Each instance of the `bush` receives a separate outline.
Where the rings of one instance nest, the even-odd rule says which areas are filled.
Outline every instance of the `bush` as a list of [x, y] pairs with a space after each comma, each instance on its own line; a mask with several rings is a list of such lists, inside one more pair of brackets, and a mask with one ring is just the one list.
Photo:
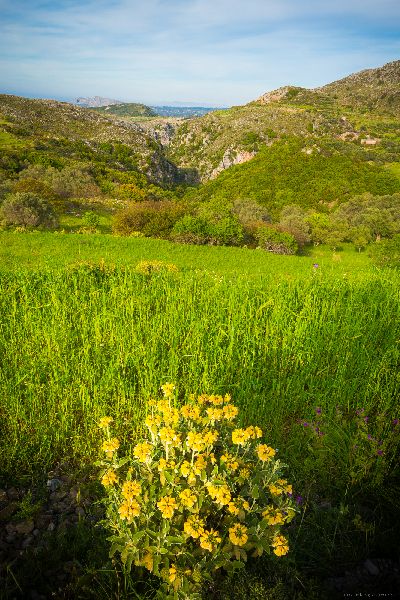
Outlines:
[[57, 218], [50, 204], [45, 200], [34, 193], [26, 192], [16, 192], [7, 196], [1, 207], [1, 213], [6, 225], [13, 225], [27, 227], [44, 227], [49, 228], [57, 226]]
[[379, 266], [396, 268], [400, 268], [400, 234], [396, 234], [392, 239], [384, 240], [377, 242], [371, 246], [370, 253], [374, 262]]
[[218, 245], [241, 245], [244, 238], [244, 229], [235, 216], [228, 215], [210, 222], [206, 217], [199, 216], [186, 215], [176, 223], [172, 231], [171, 236], [173, 240], [183, 243]]
[[130, 235], [134, 232], [141, 232], [148, 237], [168, 237], [176, 222], [181, 218], [185, 211], [184, 207], [180, 203], [176, 203], [171, 201], [146, 201], [134, 203], [117, 213], [114, 219], [113, 232], [120, 235]]
[[293, 235], [279, 231], [273, 227], [265, 226], [260, 226], [255, 233], [256, 238], [260, 247], [270, 252], [277, 254], [286, 254], [288, 255], [296, 253], [298, 249], [296, 241]]
[[83, 214], [82, 220], [84, 227], [89, 229], [91, 233], [92, 232], [95, 232], [100, 224], [100, 217], [99, 215], [92, 211], [88, 211]]
[[102, 467], [101, 480], [106, 492], [107, 517], [105, 523], [111, 533], [111, 556], [118, 551], [128, 571], [132, 565], [143, 566], [162, 580], [162, 598], [200, 598], [199, 592], [215, 571], [222, 568], [230, 572], [243, 567], [249, 556], [258, 557], [265, 553], [281, 556], [289, 551], [288, 539], [281, 533], [282, 526], [293, 518], [295, 511], [291, 498], [292, 488], [281, 475], [283, 466], [272, 447], [260, 442], [263, 434], [259, 427], [237, 428], [234, 423], [238, 413], [229, 396], [202, 395], [177, 408], [173, 384], [166, 384], [162, 387], [164, 399], [150, 402], [152, 413], [144, 420], [149, 432], [147, 439], [136, 444], [132, 453], [122, 458], [116, 456], [121, 442], [111, 434], [110, 426], [113, 418], [105, 417], [98, 423], [107, 436], [102, 446], [106, 458], [98, 463]]

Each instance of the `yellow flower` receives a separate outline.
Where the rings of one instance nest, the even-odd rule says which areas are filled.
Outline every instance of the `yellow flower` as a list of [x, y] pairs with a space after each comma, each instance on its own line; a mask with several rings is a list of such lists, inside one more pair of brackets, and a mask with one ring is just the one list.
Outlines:
[[206, 470], [207, 466], [207, 461], [204, 455], [203, 454], [199, 454], [194, 462], [193, 469], [195, 474], [200, 476], [202, 471]]
[[251, 472], [249, 468], [245, 467], [239, 470], [239, 476], [243, 478], [243, 479], [247, 479], [250, 475]]
[[233, 456], [228, 453], [227, 453], [221, 456], [221, 462], [225, 463], [227, 469], [232, 471], [234, 472], [238, 469], [239, 465], [238, 461], [236, 460], [234, 456]]
[[218, 408], [214, 408], [210, 407], [206, 411], [209, 418], [213, 421], [218, 421], [222, 419], [224, 415], [223, 410]]
[[141, 491], [141, 484], [135, 480], [131, 481], [125, 481], [122, 487], [122, 495], [125, 499], [130, 500], [131, 500], [136, 496], [140, 495]]
[[276, 510], [272, 507], [268, 507], [267, 509], [263, 511], [262, 515], [264, 519], [266, 519], [269, 525], [283, 525], [285, 521], [284, 515], [281, 511], [276, 509]]
[[104, 429], [108, 427], [113, 422], [113, 418], [111, 417], [102, 417], [99, 422], [98, 424], [99, 428]]
[[268, 487], [271, 494], [275, 496], [281, 495], [283, 493], [283, 489], [281, 487], [274, 484], [270, 484]]
[[239, 513], [239, 509], [236, 504], [235, 502], [229, 502], [227, 510], [232, 514], [236, 517]]
[[262, 430], [257, 426], [251, 426], [247, 428], [246, 431], [251, 439], [257, 439], [262, 437]]
[[191, 508], [193, 507], [197, 500], [196, 496], [189, 488], [182, 490], [179, 495], [181, 503], [184, 507]]
[[292, 485], [288, 484], [287, 480], [285, 479], [278, 479], [277, 482], [282, 488], [284, 492], [288, 494], [292, 494], [293, 493], [292, 489]]
[[112, 469], [104, 474], [101, 480], [102, 484], [105, 486], [114, 485], [117, 481], [118, 479], [116, 474]]
[[134, 456], [141, 462], [146, 462], [151, 454], [152, 446], [149, 442], [138, 443], [134, 448], [133, 451]]
[[240, 445], [244, 445], [249, 441], [250, 437], [247, 431], [243, 429], [235, 429], [232, 433], [232, 440], [233, 444]]
[[203, 437], [202, 433], [197, 433], [192, 431], [187, 434], [186, 443], [189, 449], [199, 452], [205, 449], [205, 443]]
[[217, 490], [215, 497], [215, 501], [223, 506], [229, 504], [229, 503], [231, 499], [231, 494], [229, 488], [224, 485], [220, 487]]
[[164, 518], [168, 519], [172, 518], [174, 512], [177, 507], [177, 503], [175, 499], [173, 497], [169, 496], [165, 496], [161, 498], [159, 502], [157, 502], [157, 506], [161, 512], [163, 517]]
[[178, 424], [180, 418], [179, 413], [180, 412], [176, 409], [171, 407], [166, 410], [163, 411], [163, 418], [166, 423], [175, 425]]
[[160, 458], [158, 465], [158, 471], [161, 472], [165, 469], [175, 469], [176, 465], [176, 462], [173, 460], [168, 461], [164, 458]]
[[103, 450], [109, 458], [112, 457], [113, 453], [119, 448], [120, 444], [119, 440], [116, 438], [112, 438], [111, 440], [107, 440], [103, 442], [102, 447]]
[[214, 406], [218, 406], [224, 403], [224, 400], [222, 396], [220, 395], [212, 395], [208, 396], [208, 402], [214, 405]]
[[184, 532], [195, 539], [199, 538], [203, 534], [204, 530], [205, 523], [203, 519], [202, 519], [197, 515], [191, 515], [184, 524]]
[[172, 396], [175, 388], [175, 385], [168, 382], [161, 386], [162, 393], [163, 391], [164, 396], [168, 398]]
[[223, 505], [229, 505], [231, 498], [231, 494], [229, 489], [227, 485], [216, 486], [211, 483], [206, 483], [208, 491], [211, 498], [217, 503]]
[[153, 556], [151, 552], [149, 551], [147, 551], [142, 560], [142, 562], [143, 566], [151, 572], [153, 571]]
[[238, 523], [229, 529], [229, 538], [234, 545], [239, 546], [244, 546], [248, 540], [247, 529], [244, 525]]
[[176, 580], [177, 576], [177, 570], [175, 565], [173, 563], [169, 569], [169, 579], [170, 583], [172, 583]]
[[292, 494], [292, 486], [287, 483], [287, 480], [283, 479], [278, 479], [275, 484], [273, 484], [269, 485], [269, 489], [272, 495], [282, 495], [284, 492], [288, 494]]
[[159, 431], [158, 435], [159, 435], [161, 441], [165, 444], [169, 444], [173, 447], [179, 446], [181, 441], [180, 436], [173, 428], [169, 427], [162, 427]]
[[237, 407], [231, 404], [228, 404], [223, 407], [223, 414], [226, 420], [233, 420], [237, 416], [239, 411]]
[[199, 407], [190, 405], [184, 405], [181, 409], [181, 413], [184, 418], [190, 419], [194, 421], [198, 421], [200, 418], [200, 411]]
[[272, 545], [274, 549], [273, 552], [278, 556], [286, 555], [289, 550], [288, 540], [283, 536], [281, 535], [275, 535], [272, 542]]
[[145, 425], [151, 430], [156, 430], [159, 425], [161, 424], [161, 420], [159, 417], [148, 415], [145, 420]]
[[213, 445], [217, 440], [219, 435], [217, 431], [213, 430], [206, 430], [201, 434], [205, 444], [207, 446]]
[[263, 462], [269, 461], [275, 456], [276, 452], [274, 449], [264, 444], [261, 444], [257, 446], [256, 451], [257, 454], [259, 459]]
[[249, 503], [245, 500], [239, 497], [232, 501], [228, 504], [228, 512], [229, 512], [234, 515], [237, 516], [241, 510], [244, 511], [249, 511], [250, 507]]
[[196, 480], [195, 467], [191, 465], [192, 464], [185, 460], [181, 465], [180, 469], [182, 476], [189, 480], [188, 481], [189, 485], [193, 484]]
[[212, 529], [209, 530], [204, 530], [200, 537], [200, 546], [205, 549], [211, 552], [221, 541], [217, 530]]
[[118, 510], [121, 519], [131, 522], [133, 518], [140, 514], [140, 506], [136, 499], [127, 500], [121, 504]]

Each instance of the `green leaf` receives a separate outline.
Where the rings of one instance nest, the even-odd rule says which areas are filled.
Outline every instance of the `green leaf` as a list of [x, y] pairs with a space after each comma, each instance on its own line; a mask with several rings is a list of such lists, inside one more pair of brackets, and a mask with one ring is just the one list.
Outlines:
[[251, 491], [251, 495], [253, 499], [258, 499], [259, 497], [259, 489], [257, 485], [256, 486], [255, 485]]
[[168, 536], [167, 535], [166, 540], [171, 543], [181, 544], [185, 541], [183, 537], [173, 536]]

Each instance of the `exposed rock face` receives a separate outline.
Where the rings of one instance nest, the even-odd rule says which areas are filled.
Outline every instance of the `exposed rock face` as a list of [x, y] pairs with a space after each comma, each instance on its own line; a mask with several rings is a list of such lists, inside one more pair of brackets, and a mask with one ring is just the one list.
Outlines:
[[273, 102], [277, 102], [287, 98], [289, 93], [296, 90], [300, 90], [303, 88], [297, 88], [293, 86], [284, 86], [277, 89], [266, 93], [259, 97], [255, 102], [262, 104], [268, 104]]
[[76, 104], [83, 107], [92, 108], [102, 107], [114, 105], [120, 105], [125, 104], [121, 101], [107, 98], [96, 96], [90, 97], [84, 98], [85, 97], [80, 97], [76, 99]]
[[234, 165], [241, 164], [247, 162], [253, 158], [256, 154], [256, 152], [240, 151], [230, 148], [228, 148], [225, 152], [222, 160], [218, 166], [213, 170], [210, 176], [210, 179], [214, 179], [224, 170]]

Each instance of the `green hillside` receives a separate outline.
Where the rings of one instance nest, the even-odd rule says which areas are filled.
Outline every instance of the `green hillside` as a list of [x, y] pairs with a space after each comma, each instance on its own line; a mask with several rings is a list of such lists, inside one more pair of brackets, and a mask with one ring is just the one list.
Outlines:
[[152, 136], [145, 133], [139, 126], [116, 121], [96, 112], [65, 103], [48, 100], [37, 100], [8, 95], [0, 95], [0, 174], [13, 176], [31, 164], [51, 165], [59, 169], [71, 164], [75, 167], [90, 168], [98, 164], [124, 171], [132, 171], [142, 174], [155, 183], [168, 184], [176, 180], [176, 170], [166, 159], [161, 147]]
[[112, 105], [103, 107], [93, 108], [90, 109], [106, 115], [113, 115], [121, 117], [153, 117], [157, 116], [155, 112], [149, 107], [143, 104], [139, 103], [122, 103], [124, 104]]
[[297, 204], [305, 208], [311, 208], [326, 212], [331, 207], [346, 201], [351, 197], [364, 192], [370, 192], [377, 195], [392, 194], [400, 191], [400, 179], [383, 167], [344, 153], [342, 148], [326, 143], [317, 147], [310, 145], [304, 140], [292, 138], [277, 142], [270, 147], [263, 147], [255, 157], [245, 164], [234, 166], [221, 173], [218, 178], [208, 182], [190, 194], [203, 202], [213, 199], [218, 199], [231, 202], [237, 199], [251, 199], [267, 208], [271, 214], [277, 216], [284, 205]]

